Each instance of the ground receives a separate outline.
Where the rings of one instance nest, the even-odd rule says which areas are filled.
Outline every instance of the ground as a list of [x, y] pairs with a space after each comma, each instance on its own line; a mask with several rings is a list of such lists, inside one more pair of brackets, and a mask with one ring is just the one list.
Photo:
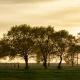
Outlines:
[[8, 68], [4, 69], [0, 69], [0, 80], [79, 80], [80, 78], [80, 68], [78, 67], [79, 68], [75, 67], [66, 67], [68, 68], [65, 67], [60, 70], [59, 70], [55, 67], [50, 67], [46, 70], [42, 67], [30, 67], [29, 70], [21, 69], [6, 69]]

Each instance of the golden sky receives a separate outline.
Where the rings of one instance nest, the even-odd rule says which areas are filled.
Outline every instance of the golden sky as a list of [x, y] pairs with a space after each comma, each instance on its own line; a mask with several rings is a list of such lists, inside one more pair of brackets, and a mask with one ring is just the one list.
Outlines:
[[68, 30], [70, 34], [72, 34], [76, 36], [79, 31], [80, 33], [80, 0], [0, 0], [0, 37], [2, 37], [3, 33], [6, 33], [8, 29], [9, 30], [12, 26], [23, 24], [27, 24], [33, 26], [47, 26], [49, 25], [54, 26], [55, 31], [56, 30], [60, 30], [63, 29]]

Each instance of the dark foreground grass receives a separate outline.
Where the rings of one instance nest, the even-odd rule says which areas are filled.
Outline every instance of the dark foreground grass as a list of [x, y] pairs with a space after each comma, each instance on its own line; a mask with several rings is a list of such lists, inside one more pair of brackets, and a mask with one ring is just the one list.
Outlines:
[[55, 68], [50, 68], [46, 70], [45, 70], [42, 68], [38, 67], [37, 69], [33, 68], [28, 69], [30, 70], [20, 69], [0, 69], [0, 80], [79, 80], [80, 78], [80, 68], [64, 68], [61, 70], [59, 70]]

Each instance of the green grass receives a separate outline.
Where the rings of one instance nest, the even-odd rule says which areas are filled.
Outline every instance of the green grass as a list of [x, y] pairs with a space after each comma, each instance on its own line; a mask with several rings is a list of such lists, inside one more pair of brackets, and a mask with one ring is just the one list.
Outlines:
[[72, 67], [74, 68], [70, 67], [65, 67], [60, 70], [59, 70], [55, 67], [48, 67], [47, 71], [46, 69], [45, 71], [44, 67], [38, 66], [40, 67], [30, 67], [29, 70], [21, 69], [0, 69], [0, 80], [79, 80], [80, 78], [80, 68], [78, 67], [79, 68], [76, 67]]

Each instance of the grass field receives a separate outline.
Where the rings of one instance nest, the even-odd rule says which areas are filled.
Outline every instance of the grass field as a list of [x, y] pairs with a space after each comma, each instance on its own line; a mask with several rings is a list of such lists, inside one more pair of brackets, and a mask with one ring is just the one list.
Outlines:
[[38, 66], [34, 66], [36, 67], [30, 67], [29, 70], [21, 69], [0, 69], [0, 80], [79, 80], [80, 78], [80, 68], [78, 67], [79, 68], [75, 67], [64, 67], [60, 70], [59, 70], [55, 67], [48, 67], [47, 71], [46, 69], [45, 71], [44, 67]]

